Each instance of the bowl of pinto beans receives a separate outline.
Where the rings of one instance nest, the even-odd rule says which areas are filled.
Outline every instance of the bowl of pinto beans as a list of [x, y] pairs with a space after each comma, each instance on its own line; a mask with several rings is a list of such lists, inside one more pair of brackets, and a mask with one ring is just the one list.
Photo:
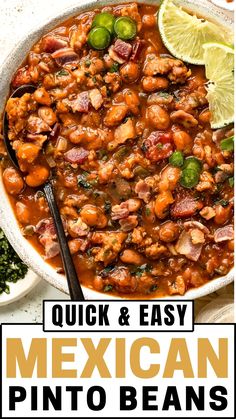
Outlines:
[[[86, 1], [80, 6], [67, 9], [30, 33], [26, 40], [22, 39], [8, 57], [0, 70], [1, 112], [5, 110], [8, 120], [8, 135], [18, 160], [19, 170], [12, 166], [1, 144], [0, 211], [0, 223], [9, 240], [24, 262], [41, 277], [60, 290], [68, 294], [55, 228], [41, 187], [49, 178], [53, 186], [73, 260], [86, 297], [91, 299], [122, 298], [134, 299], [183, 298], [193, 299], [209, 294], [233, 281], [233, 157], [232, 148], [233, 128], [232, 123], [218, 129], [212, 128], [207, 92], [208, 82], [204, 65], [191, 64], [173, 55], [164, 44], [158, 17], [159, 1], [144, 0], [139, 2], [118, 1], [102, 2]], [[232, 31], [232, 20], [209, 2], [210, 1], [174, 1], [175, 4], [203, 21], [210, 20], [222, 31]], [[34, 90], [19, 97], [10, 97], [14, 90], [23, 85], [34, 85]]]

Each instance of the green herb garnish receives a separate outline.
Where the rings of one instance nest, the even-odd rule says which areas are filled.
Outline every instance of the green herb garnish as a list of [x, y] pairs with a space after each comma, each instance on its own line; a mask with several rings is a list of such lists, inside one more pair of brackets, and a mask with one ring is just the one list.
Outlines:
[[56, 73], [56, 76], [60, 77], [63, 76], [68, 76], [69, 74], [67, 70], [63, 69], [59, 71]]
[[11, 282], [15, 283], [19, 280], [24, 278], [28, 270], [27, 266], [23, 263], [10, 244], [4, 234], [0, 228], [0, 294], [4, 292], [8, 294], [10, 291], [7, 282]]
[[87, 182], [86, 175], [84, 174], [80, 175], [77, 178], [78, 186], [83, 187], [85, 189], [91, 189], [92, 186], [91, 185], [88, 181]]
[[109, 70], [110, 73], [114, 73], [119, 71], [119, 64], [117, 63], [113, 63]]
[[234, 185], [234, 177], [230, 177], [228, 180], [230, 187], [233, 187]]
[[110, 284], [109, 284], [105, 286], [103, 290], [104, 292], [108, 292], [113, 290], [113, 286]]

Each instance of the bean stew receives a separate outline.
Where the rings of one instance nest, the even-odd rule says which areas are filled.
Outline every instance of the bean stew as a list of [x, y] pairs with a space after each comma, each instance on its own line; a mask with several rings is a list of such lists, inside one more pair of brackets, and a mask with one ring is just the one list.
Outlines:
[[210, 114], [206, 97], [206, 80], [204, 66], [189, 65], [170, 55], [162, 43], [157, 24], [158, 7], [143, 4], [129, 3], [88, 11], [68, 20], [45, 35], [31, 49], [25, 61], [15, 74], [11, 84], [11, 93], [22, 84], [35, 85], [35, 91], [18, 98], [9, 98], [6, 105], [9, 124], [9, 137], [16, 152], [21, 172], [12, 167], [6, 157], [2, 160], [3, 180], [23, 234], [51, 265], [59, 272], [63, 271], [55, 229], [43, 194], [39, 187], [51, 177], [71, 252], [82, 284], [95, 290], [129, 298], [159, 297], [169, 295], [184, 295], [188, 289], [198, 287], [218, 276], [226, 275], [233, 266], [233, 179], [232, 125], [213, 131], [210, 126]]

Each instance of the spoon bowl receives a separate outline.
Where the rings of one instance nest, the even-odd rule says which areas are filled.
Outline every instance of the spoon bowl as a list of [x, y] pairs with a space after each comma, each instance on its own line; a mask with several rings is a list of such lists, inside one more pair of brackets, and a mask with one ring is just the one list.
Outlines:
[[[77, 274], [71, 254], [69, 248], [64, 230], [63, 224], [61, 218], [59, 209], [56, 201], [51, 182], [49, 180], [42, 186], [54, 223], [57, 234], [60, 250], [61, 255], [66, 276], [68, 284], [71, 300], [84, 300], [84, 297]], [[13, 148], [9, 139], [8, 134], [9, 127], [7, 113], [8, 112], [4, 111], [3, 122], [3, 136], [4, 142], [8, 156], [11, 162], [15, 168], [19, 171], [21, 171], [19, 165], [15, 150]], [[36, 87], [32, 85], [22, 85], [14, 91], [10, 97], [13, 98], [20, 97], [27, 93], [33, 93], [36, 89]]]

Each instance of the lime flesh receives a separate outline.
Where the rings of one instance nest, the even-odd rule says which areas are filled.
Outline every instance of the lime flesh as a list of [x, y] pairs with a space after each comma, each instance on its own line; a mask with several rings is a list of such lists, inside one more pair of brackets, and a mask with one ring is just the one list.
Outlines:
[[228, 125], [234, 121], [234, 49], [231, 47], [223, 44], [215, 43], [207, 43], [203, 45], [205, 66], [206, 66], [206, 76], [208, 80], [207, 86], [207, 97], [211, 114], [211, 127], [214, 129], [223, 127]]
[[160, 6], [158, 17], [158, 24], [161, 37], [167, 49], [176, 57], [188, 63], [200, 65], [204, 64], [204, 55], [203, 44], [209, 42], [219, 42], [232, 43], [232, 36], [230, 32], [226, 32], [224, 28], [220, 27], [212, 22], [206, 20], [189, 14], [180, 7], [175, 5], [172, 0], [163, 0]]

